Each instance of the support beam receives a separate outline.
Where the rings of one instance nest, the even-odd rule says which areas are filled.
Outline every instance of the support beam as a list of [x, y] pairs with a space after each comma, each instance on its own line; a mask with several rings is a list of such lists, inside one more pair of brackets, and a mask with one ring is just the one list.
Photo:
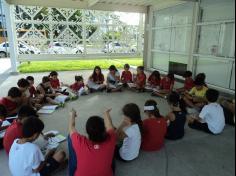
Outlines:
[[93, 6], [99, 2], [99, 0], [88, 0], [88, 7], [92, 7]]
[[15, 30], [14, 19], [15, 15], [14, 17], [13, 10], [14, 6], [9, 4], [4, 0], [3, 1], [3, 8], [5, 13], [6, 21], [6, 26], [7, 30], [8, 38], [10, 48], [9, 50], [10, 54], [11, 68], [13, 74], [16, 73], [17, 73], [17, 46]]

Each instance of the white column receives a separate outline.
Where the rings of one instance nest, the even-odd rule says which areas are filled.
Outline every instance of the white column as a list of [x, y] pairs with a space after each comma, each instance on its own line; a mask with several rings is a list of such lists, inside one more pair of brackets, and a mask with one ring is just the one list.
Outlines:
[[8, 36], [8, 40], [10, 48], [9, 50], [10, 54], [11, 65], [12, 73], [17, 73], [17, 56], [18, 58], [17, 51], [16, 33], [16, 31], [14, 21], [14, 17], [13, 10], [14, 6], [9, 4], [4, 0], [3, 1], [3, 8], [5, 13], [6, 21], [6, 27]]

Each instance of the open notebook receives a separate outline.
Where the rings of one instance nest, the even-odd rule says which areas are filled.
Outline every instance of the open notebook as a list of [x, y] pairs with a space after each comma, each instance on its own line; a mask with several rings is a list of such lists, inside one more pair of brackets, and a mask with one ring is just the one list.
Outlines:
[[56, 102], [61, 103], [65, 103], [68, 99], [69, 101], [69, 96], [64, 95], [60, 95], [56, 97], [55, 100]]
[[43, 106], [38, 112], [40, 114], [52, 114], [54, 111], [55, 113], [55, 111], [58, 107], [58, 105], [45, 105], [47, 106]]
[[[3, 122], [1, 126], [2, 127], [10, 126], [11, 124], [6, 120], [4, 121]], [[2, 130], [1, 132], [0, 130], [0, 138], [3, 138], [5, 135], [6, 130]]]

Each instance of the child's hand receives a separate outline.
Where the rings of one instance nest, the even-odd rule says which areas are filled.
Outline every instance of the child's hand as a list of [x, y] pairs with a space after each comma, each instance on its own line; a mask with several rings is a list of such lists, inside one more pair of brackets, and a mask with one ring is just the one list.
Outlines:
[[77, 116], [77, 112], [72, 108], [70, 112], [70, 116], [74, 118], [78, 117]]
[[108, 109], [107, 108], [104, 112], [104, 114], [109, 114], [112, 110], [112, 108]]

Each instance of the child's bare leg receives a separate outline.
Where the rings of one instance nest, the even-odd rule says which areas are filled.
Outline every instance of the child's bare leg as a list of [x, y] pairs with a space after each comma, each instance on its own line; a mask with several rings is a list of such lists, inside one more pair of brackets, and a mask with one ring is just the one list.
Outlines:
[[196, 107], [195, 106], [191, 100], [190, 100], [186, 97], [183, 98], [183, 99], [187, 106], [191, 107], [192, 108]]

